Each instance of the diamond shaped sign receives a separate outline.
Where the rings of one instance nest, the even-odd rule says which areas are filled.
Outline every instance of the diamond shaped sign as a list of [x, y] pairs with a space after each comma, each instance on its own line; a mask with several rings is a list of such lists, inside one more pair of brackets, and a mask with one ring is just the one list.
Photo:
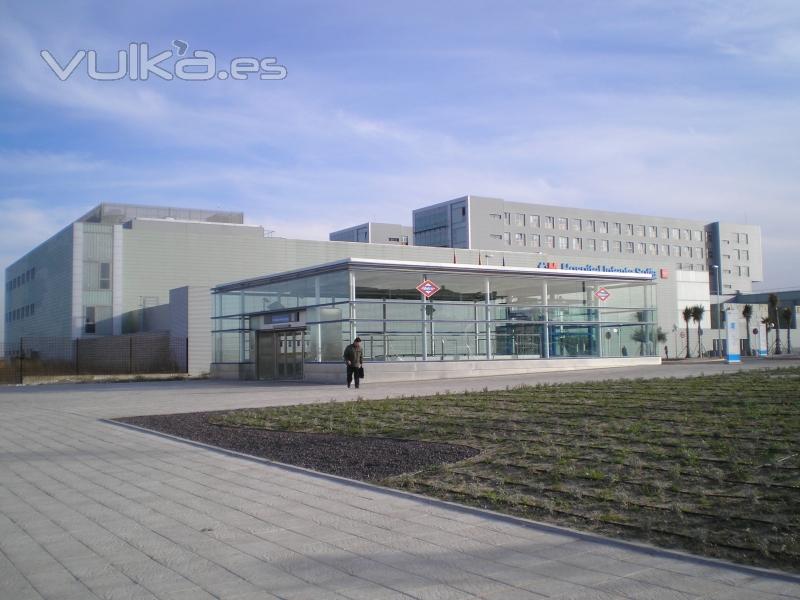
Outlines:
[[428, 299], [437, 293], [441, 288], [431, 280], [427, 279], [415, 288], [427, 299]]
[[611, 296], [610, 292], [606, 289], [602, 287], [595, 292], [595, 297], [604, 302]]

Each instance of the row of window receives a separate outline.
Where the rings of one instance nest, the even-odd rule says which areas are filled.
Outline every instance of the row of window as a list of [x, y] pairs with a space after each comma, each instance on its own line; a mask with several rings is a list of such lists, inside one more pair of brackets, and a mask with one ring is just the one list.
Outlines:
[[35, 267], [32, 267], [22, 274], [6, 282], [6, 291], [9, 292], [14, 289], [23, 285], [35, 279], [35, 273], [36, 275]]
[[[705, 231], [650, 225], [625, 224], [618, 222], [609, 223], [608, 221], [590, 219], [544, 216], [504, 212], [506, 213], [490, 213], [490, 219], [504, 221], [508, 225], [514, 225], [518, 227], [530, 227], [561, 230], [562, 231], [579, 231], [606, 234], [610, 233], [620, 235], [691, 241], [707, 241], [708, 237]], [[747, 234], [742, 234], [744, 238], [746, 243]]]
[[8, 323], [26, 318], [35, 315], [35, 304], [30, 304], [8, 312], [6, 314], [5, 322]]
[[388, 237], [388, 241], [391, 242], [399, 243], [403, 245], [408, 245], [409, 241], [409, 240], [408, 236], [403, 235], [405, 236], [395, 237]]
[[701, 247], [696, 247], [637, 242], [626, 242], [616, 241], [576, 238], [570, 238], [566, 236], [514, 233], [507, 232], [503, 234], [490, 234], [490, 238], [504, 240], [509, 245], [521, 246], [552, 249], [567, 250], [611, 252], [613, 247], [613, 252], [631, 254], [654, 255], [697, 258], [705, 258], [705, 250]]
[[705, 271], [707, 267], [703, 264], [681, 263], [676, 263], [676, 270], [691, 271]]

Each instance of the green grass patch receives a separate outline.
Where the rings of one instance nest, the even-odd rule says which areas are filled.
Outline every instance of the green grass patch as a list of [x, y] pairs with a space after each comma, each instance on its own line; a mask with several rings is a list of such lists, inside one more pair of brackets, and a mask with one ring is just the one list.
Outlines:
[[439, 395], [428, 397], [241, 410], [213, 417], [217, 424], [357, 436], [379, 436], [470, 445], [481, 453], [470, 459], [380, 481], [384, 485], [539, 520], [752, 564], [796, 570], [800, 564], [800, 367], [681, 379], [627, 380], [524, 387], [502, 391]]

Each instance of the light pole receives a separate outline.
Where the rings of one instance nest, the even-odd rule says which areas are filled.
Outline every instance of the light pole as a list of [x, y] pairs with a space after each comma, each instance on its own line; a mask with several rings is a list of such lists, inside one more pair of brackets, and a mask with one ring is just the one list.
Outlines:
[[717, 300], [717, 310], [716, 308], [718, 325], [717, 330], [717, 346], [718, 356], [722, 357], [721, 328], [722, 324], [721, 321], [722, 313], [720, 303], [720, 266], [715, 264], [716, 265], [711, 265], [715, 272], [715, 284]]

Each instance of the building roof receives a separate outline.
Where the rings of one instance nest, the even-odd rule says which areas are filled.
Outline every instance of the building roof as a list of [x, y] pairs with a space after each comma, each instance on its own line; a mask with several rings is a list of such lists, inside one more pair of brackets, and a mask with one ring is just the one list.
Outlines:
[[344, 259], [294, 270], [220, 284], [212, 289], [216, 293], [245, 289], [251, 287], [353, 268], [378, 268], [386, 270], [423, 270], [433, 273], [476, 273], [481, 274], [538, 275], [563, 278], [583, 278], [588, 277], [620, 281], [650, 281], [654, 279], [653, 273], [627, 271], [598, 271], [578, 269], [567, 269], [540, 267], [491, 266], [487, 265], [425, 262], [351, 258]]

